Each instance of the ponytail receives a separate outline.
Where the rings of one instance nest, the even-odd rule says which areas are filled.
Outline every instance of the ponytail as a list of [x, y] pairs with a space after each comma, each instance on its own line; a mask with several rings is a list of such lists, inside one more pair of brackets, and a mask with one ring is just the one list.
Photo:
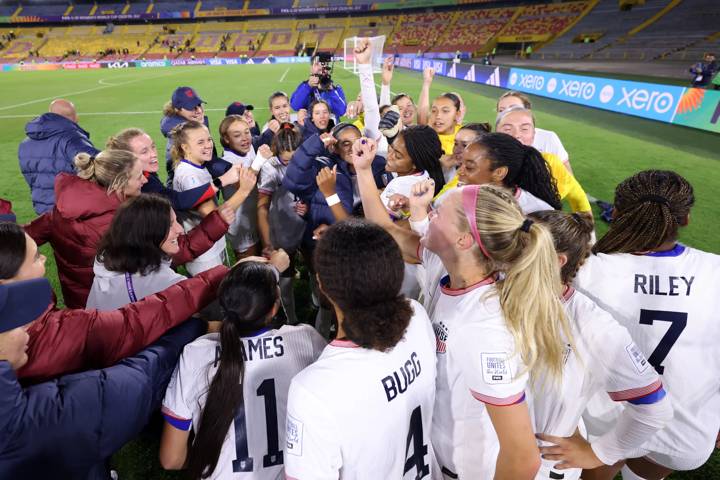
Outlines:
[[[544, 372], [554, 379], [561, 379], [565, 346], [564, 338], [571, 343], [572, 336], [568, 320], [561, 302], [561, 284], [557, 258], [552, 237], [546, 227], [524, 217], [513, 197], [501, 189], [488, 185], [473, 185], [464, 188], [477, 189], [477, 196], [474, 200], [477, 233], [482, 243], [482, 251], [479, 247], [477, 252], [479, 263], [484, 264], [487, 271], [501, 271], [505, 274], [497, 283], [499, 299], [507, 326], [513, 337], [524, 364], [529, 372]], [[470, 229], [468, 217], [463, 210], [460, 217], [464, 222], [463, 228]]]
[[272, 311], [278, 300], [278, 288], [275, 273], [269, 265], [262, 263], [247, 261], [238, 264], [232, 269], [221, 283], [218, 292], [218, 299], [224, 315], [220, 333], [220, 348], [219, 363], [216, 373], [211, 383], [193, 442], [189, 449], [187, 467], [190, 478], [208, 478], [216, 469], [223, 443], [238, 408], [242, 408], [245, 364], [242, 337], [253, 333], [267, 324]]
[[169, 101], [164, 104], [162, 112], [164, 116], [174, 116], [179, 114], [179, 110], [173, 106], [172, 101]]
[[513, 137], [504, 133], [489, 133], [476, 139], [475, 143], [485, 149], [485, 154], [489, 158], [492, 171], [502, 167], [507, 167], [507, 173], [502, 180], [503, 185], [512, 190], [519, 187], [547, 203], [553, 208], [559, 210], [562, 206], [555, 179], [552, 175], [548, 165], [541, 153], [532, 147], [526, 146]]
[[686, 179], [673, 171], [647, 170], [638, 173], [620, 183], [615, 190], [615, 214], [608, 231], [593, 247], [593, 253], [635, 253], [652, 251], [667, 242], [676, 240], [679, 227], [684, 224], [695, 201], [693, 187]]
[[130, 142], [135, 138], [142, 135], [146, 135], [146, 132], [138, 128], [126, 128], [115, 135], [109, 137], [105, 146], [106, 149], [123, 150], [131, 151]]

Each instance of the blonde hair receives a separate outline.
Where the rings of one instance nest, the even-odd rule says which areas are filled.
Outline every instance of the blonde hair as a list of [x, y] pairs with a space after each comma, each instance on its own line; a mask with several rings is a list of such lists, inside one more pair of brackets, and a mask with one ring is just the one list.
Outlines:
[[142, 135], [146, 135], [146, 132], [138, 128], [127, 128], [114, 135], [109, 137], [105, 145], [106, 149], [133, 151], [130, 145], [131, 140]]
[[[561, 290], [560, 271], [552, 236], [546, 227], [538, 223], [533, 223], [525, 218], [513, 196], [502, 189], [489, 185], [479, 186], [475, 209], [477, 229], [488, 256], [476, 247], [478, 263], [488, 272], [501, 271], [504, 275], [496, 284], [500, 303], [507, 326], [514, 338], [517, 350], [527, 370], [537, 379], [537, 372], [544, 372], [556, 380], [561, 378], [565, 348], [564, 338], [572, 345], [572, 336], [568, 320], [561, 301]], [[470, 227], [462, 206], [459, 213], [461, 230], [469, 231]]]
[[170, 116], [179, 115], [180, 111], [180, 110], [173, 106], [172, 101], [169, 101], [164, 104], [162, 113], [166, 116]]
[[225, 117], [222, 121], [219, 126], [220, 139], [221, 145], [225, 148], [231, 147], [229, 143], [226, 139], [227, 133], [231, 125], [236, 122], [244, 122], [249, 128], [249, 125], [245, 119], [242, 116], [233, 114]]
[[170, 135], [172, 142], [170, 150], [171, 157], [175, 166], [186, 156], [182, 146], [188, 139], [188, 131], [206, 128], [204, 124], [196, 121], [187, 121], [179, 124], [171, 130]]
[[127, 185], [130, 177], [130, 174], [137, 160], [135, 156], [132, 152], [124, 150], [119, 150], [107, 149], [94, 156], [84, 153], [78, 153], [74, 159], [74, 163], [78, 171], [78, 177], [91, 181], [107, 189], [108, 195], [114, 192], [122, 193]]
[[532, 110], [532, 104], [530, 98], [526, 94], [516, 91], [511, 91], [506, 92], [498, 98], [496, 105], [496, 112], [498, 107], [501, 100], [505, 98], [511, 97], [518, 98], [522, 103], [524, 108], [528, 110]]

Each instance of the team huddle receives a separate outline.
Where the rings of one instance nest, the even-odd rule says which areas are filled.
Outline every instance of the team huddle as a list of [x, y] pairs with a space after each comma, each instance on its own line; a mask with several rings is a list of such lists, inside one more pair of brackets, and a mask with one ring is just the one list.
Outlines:
[[[48, 241], [53, 246], [67, 308], [144, 316], [154, 298], [164, 299], [162, 318], [168, 328], [182, 323], [184, 312], [164, 312], [185, 305], [209, 322], [209, 332], [185, 345], [162, 396], [163, 430], [158, 458], [165, 469], [186, 469], [191, 478], [290, 479], [613, 479], [622, 469], [623, 479], [657, 479], [702, 466], [713, 452], [720, 427], [720, 326], [717, 322], [720, 257], [677, 242], [680, 229], [688, 225], [695, 198], [692, 186], [678, 173], [661, 170], [640, 171], [617, 185], [608, 233], [596, 239], [590, 203], [570, 164], [570, 157], [556, 132], [536, 128], [530, 98], [510, 91], [499, 98], [494, 124], [471, 122], [460, 94], [446, 93], [429, 102], [433, 71], [426, 70], [417, 106], [407, 93], [390, 97], [392, 59], [383, 63], [381, 95], [376, 93], [369, 42], [361, 41], [355, 51], [361, 88], [357, 100], [340, 106], [304, 82], [309, 104], [290, 113], [297, 100], [277, 91], [269, 97], [270, 120], [263, 126], [256, 125], [251, 106], [234, 102], [218, 128], [224, 154], [218, 156], [199, 95], [191, 87], [178, 87], [164, 112], [168, 185], [159, 181], [157, 151], [150, 135], [137, 128], [126, 129], [111, 138], [104, 151], [76, 156], [77, 175], [58, 175], [53, 209], [25, 227], [28, 250]], [[298, 323], [293, 285], [300, 257], [309, 271], [316, 324]], [[103, 212], [67, 235], [70, 196]], [[16, 369], [19, 379], [44, 380], [64, 371], [44, 371], [32, 347]], [[136, 338], [134, 349], [113, 348], [119, 361], [160, 337]], [[3, 281], [28, 280], [22, 265], [3, 274]], [[20, 226], [0, 228], [0, 238], [8, 231], [25, 238]], [[228, 244], [238, 261], [228, 269]], [[191, 279], [176, 271], [183, 264]], [[82, 236], [82, 248], [71, 243]]]

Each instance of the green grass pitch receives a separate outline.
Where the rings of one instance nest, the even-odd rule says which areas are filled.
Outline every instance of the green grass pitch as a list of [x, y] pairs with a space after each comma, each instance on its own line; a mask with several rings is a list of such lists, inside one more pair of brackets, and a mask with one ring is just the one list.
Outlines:
[[[162, 108], [176, 86], [187, 85], [194, 87], [207, 104], [212, 133], [217, 141], [217, 128], [228, 104], [235, 100], [253, 104], [257, 121], [262, 123], [268, 118], [267, 97], [277, 89], [290, 93], [307, 75], [308, 65], [270, 65], [76, 71], [37, 72], [13, 72], [0, 74], [0, 84], [4, 96], [0, 103], [0, 161], [3, 173], [0, 177], [0, 196], [12, 200], [19, 223], [34, 219], [29, 190], [19, 170], [17, 159], [17, 146], [24, 137], [24, 124], [33, 117], [44, 112], [52, 98], [64, 97], [74, 102], [80, 115], [80, 125], [89, 132], [96, 146], [101, 147], [109, 135], [127, 127], [141, 127], [156, 140], [161, 160], [164, 156], [165, 141], [159, 130]], [[720, 204], [715, 197], [720, 187], [720, 139], [719, 135], [583, 107], [537, 97], [533, 99], [538, 126], [556, 131], [564, 142], [577, 178], [589, 195], [612, 202], [614, 188], [618, 182], [637, 171], [650, 168], [671, 169], [683, 174], [695, 187], [696, 203], [689, 226], [681, 233], [681, 241], [707, 251], [720, 253]], [[157, 427], [146, 433], [123, 449], [113, 460], [121, 479], [182, 478], [178, 475], [163, 472], [157, 462]], [[432, 96], [448, 90], [459, 92], [467, 104], [466, 121], [494, 121], [495, 100], [502, 91], [497, 88], [437, 77], [433, 86]], [[417, 98], [421, 80], [419, 72], [396, 71], [392, 88], [393, 92], [405, 92]], [[720, 479], [720, 458], [716, 453], [705, 466], [697, 471], [672, 475], [674, 479]], [[342, 84], [349, 100], [354, 98], [360, 88], [355, 76], [337, 67], [334, 73], [335, 81]], [[48, 256], [48, 275], [59, 292], [51, 250], [47, 246], [42, 249]], [[598, 235], [602, 235], [607, 227], [598, 220]]]

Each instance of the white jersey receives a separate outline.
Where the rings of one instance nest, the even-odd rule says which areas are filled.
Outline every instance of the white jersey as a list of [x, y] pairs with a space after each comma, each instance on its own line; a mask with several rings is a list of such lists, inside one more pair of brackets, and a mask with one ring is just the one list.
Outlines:
[[678, 244], [672, 251], [643, 255], [626, 254], [592, 255], [581, 269], [575, 282], [578, 289], [594, 300], [627, 328], [635, 341], [659, 373], [674, 407], [674, 418], [644, 446], [650, 451], [691, 461], [684, 461], [685, 469], [696, 468], [705, 462], [713, 450], [720, 425], [720, 326], [716, 315], [720, 308], [720, 296], [717, 289], [720, 284], [720, 257]]
[[268, 221], [270, 229], [270, 240], [273, 248], [282, 248], [289, 252], [295, 251], [301, 243], [307, 224], [304, 218], [298, 215], [294, 207], [300, 199], [282, 184], [287, 170], [287, 165], [276, 157], [272, 157], [262, 166], [259, 176], [258, 188], [259, 194], [271, 197], [268, 213]]
[[[180, 192], [184, 191], [212, 182], [212, 177], [206, 168], [191, 163], [183, 159], [174, 169], [173, 190]], [[193, 263], [201, 264], [208, 268], [222, 264], [226, 245], [225, 237], [221, 237], [212, 247], [192, 261], [185, 264], [189, 271], [193, 270]], [[202, 222], [202, 218], [195, 210], [190, 210], [178, 213], [185, 232], [187, 233]]]
[[519, 356], [515, 354], [515, 342], [506, 325], [495, 290], [494, 279], [490, 278], [464, 289], [451, 289], [448, 285], [449, 278], [439, 257], [426, 249], [421, 250], [421, 259], [426, 271], [426, 306], [433, 322], [436, 338], [437, 364], [436, 401], [433, 416], [432, 444], [440, 467], [447, 476], [458, 475], [462, 479], [492, 480], [499, 450], [499, 443], [485, 407], [486, 403], [497, 405], [512, 405], [524, 401], [527, 374], [518, 375], [523, 369]]
[[[310, 326], [284, 326], [279, 329], [267, 330], [252, 337], [242, 338], [245, 367], [243, 383], [243, 404], [237, 410], [224, 441], [216, 468], [209, 479], [283, 479], [283, 464], [287, 454], [285, 447], [285, 421], [288, 389], [293, 376], [316, 360], [325, 345], [324, 339]], [[196, 430], [207, 398], [207, 392], [217, 370], [220, 348], [220, 334], [214, 333], [199, 338], [185, 347], [168, 387], [163, 403], [162, 412], [167, 422], [182, 430]]]
[[393, 211], [390, 207], [390, 201], [392, 196], [396, 194], [405, 196], [409, 199], [411, 195], [411, 190], [414, 185], [419, 182], [428, 179], [429, 175], [425, 170], [416, 174], [394, 177], [387, 185], [381, 194], [381, 200], [390, 215], [396, 218], [405, 218], [409, 217], [409, 211]]
[[307, 480], [343, 479], [348, 480], [383, 479], [411, 479], [430, 478], [432, 459], [430, 440], [431, 418], [435, 393], [435, 365], [434, 338], [429, 319], [419, 302], [409, 301], [414, 313], [403, 338], [395, 347], [386, 352], [362, 348], [349, 341], [333, 341], [326, 348], [317, 362], [304, 370], [293, 379], [289, 395], [286, 440], [286, 475], [288, 479]]
[[516, 188], [514, 195], [518, 203], [523, 214], [527, 215], [528, 214], [539, 211], [554, 210], [554, 208], [544, 201], [530, 193], [520, 188]]
[[[257, 208], [258, 192], [257, 188], [253, 188], [250, 193], [237, 210], [235, 215], [235, 219], [228, 229], [228, 238], [234, 250], [242, 252], [258, 243], [257, 212]], [[251, 146], [249, 151], [245, 155], [241, 155], [235, 151], [225, 148], [222, 159], [234, 165], [240, 165], [249, 169], [256, 155], [254, 148]], [[225, 186], [222, 189], [223, 198], [227, 201], [233, 194], [237, 192], [237, 184]]]
[[[539, 378], [528, 391], [528, 405], [535, 432], [564, 437], [569, 437], [575, 432], [583, 412], [591, 397], [597, 393], [617, 402], [625, 401], [644, 404], [656, 403], [664, 398], [665, 392], [657, 374], [635, 344], [627, 330], [591, 300], [569, 287], [564, 294], [564, 305], [569, 321], [575, 349], [571, 350], [567, 341], [561, 384]], [[555, 461], [543, 460], [536, 479], [560, 478], [550, 473], [565, 474], [565, 480], [579, 479], [581, 469], [552, 470]], [[636, 456], [628, 451], [628, 457]]]
[[532, 146], [540, 152], [547, 152], [556, 155], [564, 164], [569, 162], [569, 156], [557, 134], [552, 131], [536, 128], [534, 140]]

